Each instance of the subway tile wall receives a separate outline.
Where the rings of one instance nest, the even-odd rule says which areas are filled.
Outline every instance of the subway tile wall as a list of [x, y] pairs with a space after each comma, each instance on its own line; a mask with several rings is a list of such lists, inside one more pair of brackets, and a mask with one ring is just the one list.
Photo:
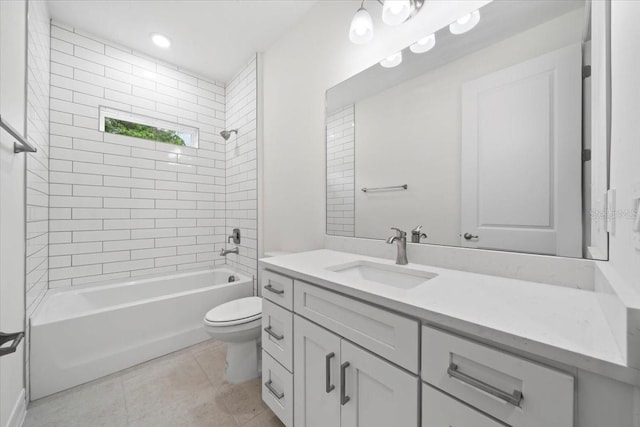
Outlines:
[[[234, 228], [241, 228], [242, 238], [239, 247], [240, 255], [227, 255], [227, 262], [241, 272], [251, 275], [257, 276], [257, 124], [257, 79], [257, 62], [254, 56], [248, 63], [228, 84], [226, 88], [226, 121], [228, 129], [238, 129], [238, 134], [231, 136], [226, 146], [226, 221], [227, 235], [231, 234]], [[227, 243], [228, 248], [234, 247], [234, 243]]]
[[50, 26], [46, 4], [42, 2], [29, 2], [27, 98], [27, 139], [39, 150], [26, 156], [27, 165], [26, 180], [26, 231], [27, 235], [26, 246], [26, 305], [28, 316], [33, 312], [44, 295], [48, 287], [49, 177], [49, 86]]
[[327, 114], [327, 235], [354, 237], [355, 233], [355, 131], [354, 123], [355, 116], [354, 105], [352, 104]]
[[[226, 264], [219, 252], [226, 242], [225, 216], [228, 179], [233, 182], [234, 213], [233, 220], [242, 225], [253, 215], [242, 211], [252, 196], [244, 178], [255, 178], [255, 171], [250, 173], [251, 162], [247, 148], [240, 156], [230, 155], [219, 133], [226, 125], [225, 84], [206, 79], [54, 22], [51, 28], [50, 219], [49, 274], [50, 288], [75, 285]], [[199, 145], [197, 149], [99, 132], [99, 106], [121, 110], [199, 128]], [[246, 135], [251, 135], [250, 125], [241, 107], [238, 111], [238, 127], [247, 126]], [[238, 103], [245, 102], [248, 95], [240, 88], [247, 78], [239, 74]], [[227, 172], [226, 162], [227, 156], [237, 166], [248, 170]], [[241, 258], [237, 263], [247, 268], [249, 262]], [[248, 237], [255, 235], [255, 228], [247, 228]]]

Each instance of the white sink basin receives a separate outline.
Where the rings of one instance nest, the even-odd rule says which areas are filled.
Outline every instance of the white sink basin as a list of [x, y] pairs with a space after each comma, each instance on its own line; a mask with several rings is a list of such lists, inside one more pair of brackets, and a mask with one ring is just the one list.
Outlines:
[[348, 280], [360, 282], [370, 282], [374, 283], [402, 289], [410, 289], [422, 284], [438, 275], [434, 273], [401, 266], [384, 264], [361, 260], [339, 265], [329, 267], [326, 269], [335, 272], [339, 274], [341, 278]]

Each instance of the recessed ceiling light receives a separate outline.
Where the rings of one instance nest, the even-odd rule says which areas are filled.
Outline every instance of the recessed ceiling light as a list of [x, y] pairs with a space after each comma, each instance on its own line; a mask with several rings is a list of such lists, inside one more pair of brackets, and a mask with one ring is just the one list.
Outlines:
[[151, 35], [151, 37], [152, 41], [158, 46], [162, 48], [168, 48], [172, 45], [170, 39], [163, 35], [161, 34], [155, 33]]

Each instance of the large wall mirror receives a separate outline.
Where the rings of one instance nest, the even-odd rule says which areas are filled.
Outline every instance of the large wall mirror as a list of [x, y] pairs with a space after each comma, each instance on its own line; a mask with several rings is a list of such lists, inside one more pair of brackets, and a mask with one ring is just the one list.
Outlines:
[[[607, 138], [602, 119], [594, 129], [595, 100], [606, 107], [606, 68], [606, 27], [594, 22], [591, 3], [583, 1], [494, 1], [481, 8], [471, 21], [479, 21], [470, 30], [457, 35], [448, 27], [327, 90], [326, 134], [327, 152], [327, 234], [384, 240], [392, 234], [389, 227], [398, 227], [408, 232], [414, 243], [446, 245], [572, 257], [606, 258], [607, 243], [606, 225], [602, 217], [607, 187]], [[594, 59], [599, 65], [590, 67]]]

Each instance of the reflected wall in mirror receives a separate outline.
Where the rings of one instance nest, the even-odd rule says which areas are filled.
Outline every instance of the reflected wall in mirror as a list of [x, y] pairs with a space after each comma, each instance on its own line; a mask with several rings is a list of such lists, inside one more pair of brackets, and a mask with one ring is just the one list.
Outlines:
[[589, 256], [592, 239], [607, 239], [602, 222], [591, 205], [602, 199], [606, 186], [593, 195], [592, 180], [606, 182], [606, 167], [593, 172], [585, 150], [591, 147], [591, 126], [589, 116], [592, 96], [589, 79], [583, 80], [583, 65], [590, 61], [591, 32], [590, 3], [570, 1], [493, 1], [479, 10], [480, 21], [471, 31], [455, 35], [446, 27], [435, 33], [435, 46], [426, 52], [408, 48], [402, 52], [403, 62], [390, 69], [378, 63], [327, 91], [327, 234], [384, 240], [391, 235], [390, 226], [408, 231], [423, 226], [413, 239], [425, 243], [574, 257]]

